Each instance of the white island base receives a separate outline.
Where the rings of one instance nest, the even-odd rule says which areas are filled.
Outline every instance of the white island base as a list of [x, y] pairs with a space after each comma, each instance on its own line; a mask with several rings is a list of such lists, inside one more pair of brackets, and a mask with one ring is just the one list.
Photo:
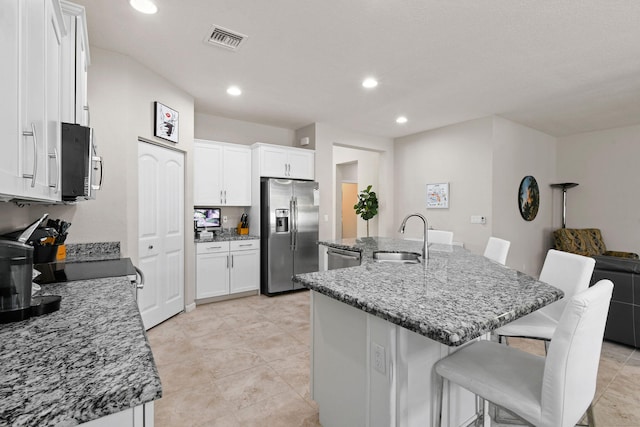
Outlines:
[[[312, 347], [311, 352], [311, 395], [319, 406], [320, 423], [325, 427], [388, 426], [408, 427], [419, 426], [437, 426], [438, 382], [433, 367], [436, 362], [459, 348], [447, 346], [312, 290], [311, 295]], [[443, 425], [452, 426], [468, 425], [475, 417], [476, 400], [473, 394], [454, 385], [449, 389], [445, 383]]]

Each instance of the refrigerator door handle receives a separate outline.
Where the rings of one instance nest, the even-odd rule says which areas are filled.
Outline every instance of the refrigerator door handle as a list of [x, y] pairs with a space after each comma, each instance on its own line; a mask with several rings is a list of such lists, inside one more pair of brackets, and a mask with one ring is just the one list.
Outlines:
[[290, 210], [289, 209], [291, 219], [290, 228], [290, 248], [293, 252], [295, 249], [295, 221], [294, 202], [294, 198], [292, 197], [289, 204]]
[[297, 197], [293, 196], [293, 205], [294, 209], [293, 214], [295, 220], [294, 223], [293, 227], [294, 237], [294, 250], [297, 250], [297, 246], [298, 220], [298, 212]]

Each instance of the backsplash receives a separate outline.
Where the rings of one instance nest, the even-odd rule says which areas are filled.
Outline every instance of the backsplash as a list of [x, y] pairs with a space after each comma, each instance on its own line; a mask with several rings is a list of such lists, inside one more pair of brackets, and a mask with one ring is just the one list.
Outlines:
[[97, 242], [95, 243], [75, 243], [66, 244], [66, 261], [90, 261], [112, 259], [116, 259], [120, 258], [120, 242]]

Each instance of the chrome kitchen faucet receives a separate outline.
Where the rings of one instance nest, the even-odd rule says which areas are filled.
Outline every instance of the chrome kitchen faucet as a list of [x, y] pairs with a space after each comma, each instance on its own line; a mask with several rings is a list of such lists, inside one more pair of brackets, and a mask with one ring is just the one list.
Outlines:
[[418, 217], [423, 220], [424, 225], [423, 242], [422, 255], [423, 261], [427, 260], [429, 255], [428, 252], [428, 223], [426, 218], [422, 215], [418, 213], [413, 213], [415, 214], [410, 214], [405, 217], [398, 231], [404, 235], [407, 220], [411, 217]]

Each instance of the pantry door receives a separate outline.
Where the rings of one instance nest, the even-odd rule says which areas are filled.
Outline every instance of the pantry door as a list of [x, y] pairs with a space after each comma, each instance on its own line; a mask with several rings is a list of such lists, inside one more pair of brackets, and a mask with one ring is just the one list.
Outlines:
[[145, 329], [151, 328], [184, 310], [184, 154], [178, 151], [139, 141], [138, 146], [138, 266], [145, 276], [144, 288], [138, 291], [137, 298]]

